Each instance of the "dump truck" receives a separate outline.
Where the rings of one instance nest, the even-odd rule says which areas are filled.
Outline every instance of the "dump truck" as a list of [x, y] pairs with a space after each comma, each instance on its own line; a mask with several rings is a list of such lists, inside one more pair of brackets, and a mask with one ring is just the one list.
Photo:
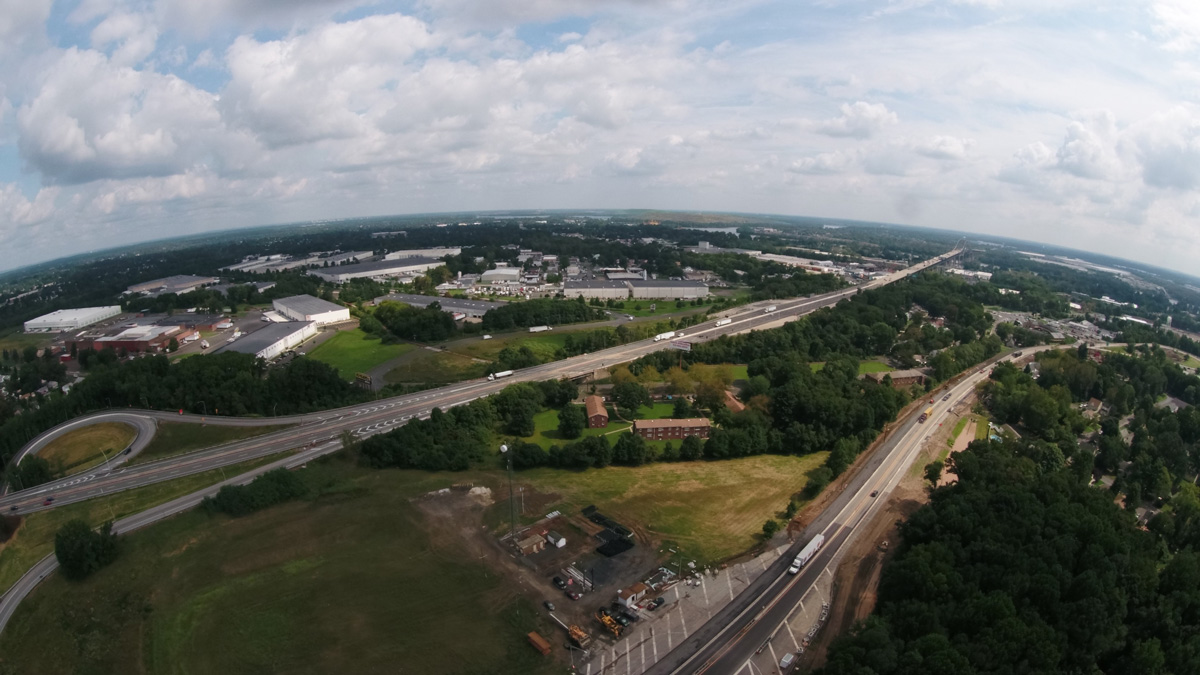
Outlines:
[[514, 372], [511, 370], [507, 370], [501, 371], [488, 375], [488, 380], [491, 381], [502, 378], [511, 376]]
[[918, 423], [923, 423], [931, 417], [933, 413], [933, 406], [929, 406], [924, 410], [918, 418]]
[[551, 644], [537, 632], [530, 632], [527, 637], [530, 644], [536, 649], [544, 655], [549, 655], [551, 652]]

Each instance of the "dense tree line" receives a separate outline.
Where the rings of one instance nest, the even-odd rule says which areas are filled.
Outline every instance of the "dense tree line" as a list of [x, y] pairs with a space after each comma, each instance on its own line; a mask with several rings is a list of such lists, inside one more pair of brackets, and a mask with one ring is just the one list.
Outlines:
[[809, 296], [829, 292], [844, 287], [845, 283], [838, 277], [832, 274], [812, 274], [800, 272], [794, 270], [785, 276], [765, 277], [752, 284], [751, 300], [756, 301], [783, 298], [792, 298]]
[[1087, 459], [1047, 467], [1037, 449], [1017, 438], [1000, 442], [977, 441], [951, 459], [959, 481], [934, 491], [931, 501], [902, 526], [902, 542], [894, 559], [884, 566], [876, 614], [832, 646], [825, 674], [1023, 673], [1030, 672], [1110, 673], [1117, 675], [1200, 672], [1200, 652], [1196, 648], [1195, 618], [1200, 612], [1200, 558], [1191, 550], [1164, 559], [1152, 535], [1136, 528], [1132, 517], [1119, 510], [1106, 492], [1088, 487]]
[[36, 409], [6, 419], [0, 426], [0, 457], [5, 463], [23, 445], [38, 434], [75, 416], [103, 408], [133, 407], [227, 416], [264, 416], [297, 414], [346, 405], [368, 399], [370, 395], [342, 380], [334, 369], [324, 363], [304, 358], [296, 359], [281, 367], [270, 368], [252, 355], [229, 352], [220, 354], [198, 356], [172, 363], [163, 355], [98, 364], [67, 395], [53, 395]]
[[360, 317], [360, 325], [366, 332], [378, 335], [386, 339], [389, 335], [399, 339], [426, 342], [440, 341], [455, 336], [459, 331], [457, 324], [449, 313], [442, 311], [440, 304], [435, 302], [428, 307], [422, 308], [401, 303], [388, 301], [382, 303], [374, 309], [373, 313]]
[[83, 520], [73, 519], [64, 524], [55, 535], [55, 557], [65, 577], [71, 580], [81, 580], [113, 562], [119, 554], [118, 538], [112, 531], [112, 521], [104, 523], [98, 531], [94, 530]]
[[551, 326], [600, 320], [606, 317], [603, 311], [586, 304], [582, 298], [571, 300], [542, 298], [518, 302], [508, 303], [501, 307], [492, 309], [485, 313], [482, 319], [483, 330], [498, 330], [545, 325]]
[[303, 497], [308, 493], [308, 487], [296, 472], [283, 468], [278, 468], [262, 474], [246, 485], [227, 485], [220, 488], [216, 495], [204, 499], [200, 506], [211, 513], [221, 513], [236, 517], [247, 515], [271, 506]]

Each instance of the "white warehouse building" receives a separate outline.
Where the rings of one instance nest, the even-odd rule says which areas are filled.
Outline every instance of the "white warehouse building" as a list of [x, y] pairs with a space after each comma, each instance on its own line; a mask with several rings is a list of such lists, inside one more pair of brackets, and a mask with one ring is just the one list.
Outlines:
[[120, 306], [102, 306], [85, 308], [57, 310], [24, 323], [24, 332], [30, 333], [68, 331], [84, 327], [120, 315], [122, 310]]
[[314, 322], [286, 322], [284, 323], [274, 323], [220, 347], [213, 353], [234, 352], [252, 354], [260, 358], [270, 360], [316, 335], [318, 325]]
[[308, 295], [298, 295], [274, 300], [273, 307], [277, 312], [294, 321], [311, 321], [318, 325], [325, 325], [350, 320], [349, 308], [345, 307]]
[[457, 247], [436, 247], [434, 248], [401, 250], [389, 252], [384, 256], [384, 260], [399, 260], [422, 257], [439, 259], [448, 256], [456, 256], [461, 254], [461, 248]]
[[705, 298], [709, 295], [708, 287], [705, 283], [697, 281], [674, 280], [654, 279], [655, 280], [629, 281], [633, 299], [686, 299]]
[[445, 264], [442, 261], [426, 257], [413, 257], [396, 260], [382, 260], [363, 263], [334, 266], [310, 270], [309, 274], [333, 283], [341, 283], [356, 278], [377, 278], [398, 277], [419, 273]]

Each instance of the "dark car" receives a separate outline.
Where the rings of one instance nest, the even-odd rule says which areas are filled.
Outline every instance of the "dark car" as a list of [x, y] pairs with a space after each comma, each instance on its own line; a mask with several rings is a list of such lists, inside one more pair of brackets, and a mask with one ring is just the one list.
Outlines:
[[54, 499], [53, 497], [48, 497], [43, 501], [43, 505], [46, 506], [50, 505], [53, 503]]
[[9, 507], [10, 512], [11, 511], [17, 511], [19, 507], [17, 506], [19, 505], [13, 505]]
[[946, 401], [950, 399], [950, 395], [948, 392], [942, 399], [942, 401]]
[[630, 622], [628, 618], [623, 614], [613, 614], [610, 616], [622, 626], [625, 627], [629, 626]]
[[872, 491], [869, 495], [873, 498], [877, 496], [878, 492], [879, 491]]
[[651, 602], [651, 607], [657, 608], [665, 604], [665, 597], [660, 596], [656, 598]]
[[572, 590], [566, 590], [565, 592], [566, 596], [573, 600], [579, 600], [582, 596], [582, 594], [576, 591]]
[[543, 603], [546, 609], [550, 611], [555, 611], [555, 606], [552, 602], [547, 600]]
[[561, 589], [565, 589], [567, 586], [567, 582], [560, 577], [556, 576], [552, 578], [552, 582], [557, 588]]

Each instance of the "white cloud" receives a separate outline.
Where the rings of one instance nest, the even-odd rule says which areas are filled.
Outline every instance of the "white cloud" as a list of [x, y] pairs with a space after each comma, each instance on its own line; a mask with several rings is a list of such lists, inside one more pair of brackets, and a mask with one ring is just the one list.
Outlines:
[[10, 48], [24, 41], [29, 35], [42, 33], [45, 22], [50, 13], [53, 0], [0, 0], [0, 51]]
[[1129, 132], [1142, 166], [1142, 176], [1145, 183], [1149, 186], [1179, 190], [1194, 190], [1200, 187], [1200, 109], [1191, 105], [1175, 107], [1168, 111], [1156, 115], [1133, 127]]
[[848, 171], [858, 163], [859, 157], [857, 152], [847, 151], [834, 151], [797, 159], [788, 166], [788, 170], [794, 173], [821, 175], [829, 175], [841, 173]]
[[1115, 116], [1109, 111], [1100, 111], [1093, 114], [1086, 115], [1068, 125], [1066, 138], [1056, 152], [1057, 168], [1082, 178], [1099, 179], [1113, 179], [1122, 169], [1122, 162], [1117, 156], [1115, 148], [1117, 133]]
[[852, 104], [844, 104], [840, 107], [842, 115], [812, 124], [813, 130], [825, 135], [837, 137], [851, 137], [861, 139], [869, 138], [887, 127], [899, 123], [899, 117], [882, 103], [874, 104], [859, 101]]
[[1200, 44], [1200, 5], [1190, 0], [1157, 0], [1151, 4], [1150, 10], [1154, 23], [1154, 32], [1164, 40], [1162, 47], [1168, 51], [1182, 53], [1194, 51]]
[[969, 150], [974, 144], [974, 139], [943, 135], [937, 135], [916, 142], [913, 147], [918, 154], [935, 159], [950, 160], [960, 160], [965, 158]]

